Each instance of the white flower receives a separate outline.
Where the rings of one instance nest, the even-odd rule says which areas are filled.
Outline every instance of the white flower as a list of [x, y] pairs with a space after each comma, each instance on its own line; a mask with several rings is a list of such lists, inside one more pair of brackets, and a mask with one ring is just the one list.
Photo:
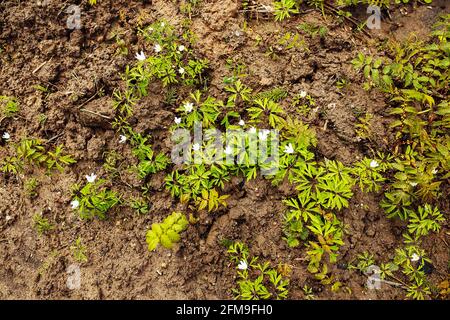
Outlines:
[[241, 119], [238, 124], [241, 126], [244, 126], [245, 125], [245, 121]]
[[417, 186], [418, 183], [416, 182], [410, 182], [410, 185], [413, 187]]
[[10, 138], [10, 134], [6, 132], [5, 132], [2, 137], [4, 140], [9, 140]]
[[194, 151], [196, 151], [200, 150], [200, 145], [198, 143], [194, 143], [192, 147]]
[[161, 22], [160, 26], [161, 24], [161, 27], [165, 27], [165, 22]]
[[370, 163], [370, 166], [371, 168], [375, 168], [379, 166], [378, 162], [376, 160], [372, 160]]
[[246, 270], [248, 266], [246, 261], [242, 260], [242, 262], [241, 260], [238, 266], [238, 269], [242, 270]]
[[420, 256], [418, 254], [414, 253], [413, 253], [411, 257], [411, 261], [414, 262], [418, 261], [420, 258]]
[[181, 66], [178, 70], [178, 71], [181, 75], [185, 73], [185, 69], [182, 67]]
[[251, 127], [249, 130], [249, 131], [251, 134], [255, 134], [257, 131], [258, 130], [254, 127]]
[[305, 98], [307, 96], [307, 92], [305, 91], [301, 91], [299, 96], [301, 97], [299, 98]]
[[140, 61], [144, 61], [146, 58], [146, 57], [143, 51], [139, 52], [141, 53], [136, 53], [136, 59]]
[[177, 117], [176, 118], [175, 116], [174, 121], [176, 124], [180, 124], [181, 122], [181, 118]]
[[157, 43], [154, 47], [155, 52], [158, 53], [162, 51], [162, 47], [158, 44]]
[[285, 146], [284, 151], [284, 152], [288, 154], [292, 154], [294, 153], [294, 149], [291, 143], [289, 143], [289, 144]]
[[227, 146], [224, 151], [225, 154], [229, 155], [233, 153], [233, 150], [231, 146]]
[[432, 170], [432, 173], [433, 175], [438, 173], [438, 170], [436, 168]]
[[79, 201], [77, 200], [73, 200], [71, 203], [71, 208], [74, 209], [78, 208], [79, 206]]
[[260, 131], [258, 135], [260, 140], [263, 141], [265, 141], [266, 140], [269, 133], [269, 130], [263, 130], [261, 131]]
[[184, 108], [187, 113], [190, 113], [193, 109], [193, 103], [187, 102], [189, 103], [185, 103]]
[[127, 137], [124, 135], [120, 135], [119, 138], [119, 143], [123, 144], [124, 143], [127, 141]]
[[97, 174], [96, 176], [93, 172], [91, 175], [87, 175], [85, 176], [86, 178], [89, 183], [92, 183], [96, 180], [97, 176]]
[[184, 45], [180, 45], [178, 48], [178, 51], [183, 52], [185, 50], [185, 46]]

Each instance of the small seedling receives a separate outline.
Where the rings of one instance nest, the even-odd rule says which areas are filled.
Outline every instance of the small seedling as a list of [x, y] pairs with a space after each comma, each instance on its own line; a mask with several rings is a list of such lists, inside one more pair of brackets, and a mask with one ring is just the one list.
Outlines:
[[82, 238], [80, 237], [78, 237], [74, 243], [70, 248], [73, 254], [74, 259], [78, 262], [83, 263], [87, 262], [88, 260], [87, 254], [87, 250], [86, 246], [82, 244]]
[[54, 229], [55, 227], [50, 223], [48, 219], [43, 217], [42, 214], [35, 214], [33, 217], [34, 226], [37, 231], [39, 235], [41, 235], [50, 231]]

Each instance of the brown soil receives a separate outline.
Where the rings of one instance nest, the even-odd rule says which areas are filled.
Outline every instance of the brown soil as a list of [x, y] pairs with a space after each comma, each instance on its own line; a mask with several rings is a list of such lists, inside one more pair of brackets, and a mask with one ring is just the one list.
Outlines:
[[[134, 54], [144, 46], [134, 34], [138, 19], [147, 23], [163, 18], [178, 27], [184, 18], [176, 1], [146, 1], [100, 0], [92, 7], [79, 0], [72, 1], [82, 7], [82, 30], [66, 30], [66, 2], [53, 0], [41, 1], [7, 1], [0, 3], [0, 94], [17, 97], [21, 107], [19, 119], [2, 121], [0, 129], [10, 132], [13, 143], [23, 137], [51, 139], [51, 144], [62, 144], [79, 162], [61, 173], [46, 175], [45, 171], [34, 168], [17, 177], [0, 176], [0, 298], [7, 299], [227, 299], [234, 284], [234, 273], [220, 239], [241, 240], [248, 245], [252, 253], [274, 263], [283, 262], [292, 266], [290, 299], [303, 299], [303, 284], [311, 285], [318, 299], [403, 299], [405, 292], [385, 284], [381, 290], [366, 290], [366, 277], [340, 267], [365, 249], [374, 254], [377, 261], [387, 261], [401, 243], [404, 224], [387, 218], [379, 207], [380, 195], [355, 192], [349, 208], [340, 212], [339, 217], [348, 227], [334, 273], [352, 291], [336, 293], [314, 281], [306, 269], [305, 248], [289, 249], [282, 237], [281, 225], [284, 208], [281, 200], [293, 192], [288, 187], [277, 189], [261, 178], [247, 183], [240, 189], [241, 179], [235, 179], [226, 187], [231, 195], [227, 208], [210, 215], [200, 215], [200, 223], [189, 227], [175, 251], [159, 250], [149, 253], [146, 246], [145, 233], [152, 223], [160, 221], [172, 210], [185, 209], [164, 190], [162, 173], [152, 176], [151, 213], [139, 216], [126, 206], [114, 211], [107, 220], [80, 221], [70, 208], [70, 187], [91, 172], [104, 173], [102, 166], [104, 151], [113, 150], [131, 158], [129, 146], [117, 144], [118, 137], [106, 117], [113, 118], [112, 91], [122, 85], [121, 75], [126, 65], [134, 61]], [[368, 154], [370, 148], [385, 149], [391, 140], [384, 96], [376, 91], [367, 92], [362, 89], [360, 77], [349, 63], [359, 51], [376, 53], [376, 40], [391, 37], [403, 39], [412, 31], [422, 36], [429, 31], [438, 14], [450, 11], [449, 1], [433, 1], [433, 9], [421, 6], [403, 15], [397, 10], [393, 11], [391, 21], [382, 22], [383, 29], [369, 37], [352, 31], [349, 24], [339, 24], [315, 11], [278, 23], [262, 18], [249, 20], [247, 31], [243, 31], [244, 16], [238, 11], [240, 0], [205, 1], [193, 19], [192, 29], [198, 37], [197, 52], [210, 60], [210, 94], [220, 97], [223, 87], [222, 77], [229, 76], [225, 61], [231, 57], [249, 67], [246, 83], [257, 91], [280, 85], [290, 92], [305, 90], [315, 98], [320, 110], [310, 123], [318, 135], [318, 155], [350, 164]], [[170, 141], [167, 131], [173, 120], [174, 108], [166, 108], [161, 85], [154, 84], [150, 89], [151, 94], [140, 102], [132, 121], [134, 130], [151, 134], [156, 149], [169, 153]], [[307, 38], [310, 52], [295, 49], [273, 61], [253, 40], [259, 34], [267, 43], [283, 30], [294, 30], [298, 24], [305, 21], [326, 24], [330, 31], [324, 40]], [[423, 245], [436, 267], [430, 279], [435, 285], [447, 277], [449, 253], [444, 237], [449, 231], [446, 225], [439, 233], [428, 237]], [[87, 246], [89, 262], [81, 264], [82, 285], [80, 290], [68, 290], [66, 269], [74, 260], [70, 246], [80, 235]], [[368, 111], [375, 115], [376, 138], [373, 144], [358, 141], [354, 129], [356, 114]], [[108, 36], [112, 30], [119, 26], [128, 32], [129, 56], [115, 54], [118, 46]], [[32, 216], [40, 212], [58, 227], [47, 235], [38, 236], [33, 226]], [[23, 193], [23, 180], [34, 176], [41, 182], [37, 197], [31, 199]], [[126, 197], [136, 193], [136, 181], [125, 173], [117, 187]], [[341, 92], [333, 83], [341, 76], [351, 80], [350, 86]], [[51, 93], [46, 94], [34, 89], [36, 85], [47, 86]], [[48, 120], [42, 125], [39, 121], [40, 114], [45, 114]], [[3, 145], [0, 149], [0, 159], [7, 154]], [[94, 111], [104, 118], [80, 109]], [[102, 89], [105, 96], [95, 95]]]

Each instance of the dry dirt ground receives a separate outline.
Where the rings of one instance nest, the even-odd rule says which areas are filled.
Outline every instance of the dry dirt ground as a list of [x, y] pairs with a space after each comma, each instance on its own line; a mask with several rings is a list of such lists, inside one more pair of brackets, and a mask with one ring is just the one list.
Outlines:
[[[107, 220], [81, 221], [70, 208], [70, 187], [92, 171], [102, 175], [103, 152], [113, 150], [131, 158], [130, 146], [118, 144], [118, 136], [107, 119], [80, 110], [85, 109], [113, 118], [112, 92], [122, 84], [121, 74], [143, 45], [135, 34], [138, 21], [148, 23], [163, 19], [178, 27], [184, 18], [177, 1], [126, 1], [99, 0], [97, 6], [90, 6], [84, 1], [71, 1], [82, 8], [82, 30], [66, 29], [68, 1], [6, 1], [0, 2], [0, 94], [17, 97], [21, 107], [19, 118], [2, 121], [1, 129], [10, 133], [14, 143], [22, 137], [52, 139], [51, 144], [61, 144], [78, 162], [61, 173], [46, 174], [44, 170], [31, 168], [19, 177], [0, 176], [0, 299], [230, 299], [235, 272], [225, 254], [221, 239], [241, 240], [248, 245], [252, 253], [274, 263], [283, 262], [292, 266], [290, 299], [304, 299], [303, 285], [310, 285], [318, 299], [403, 299], [404, 291], [384, 284], [381, 290], [366, 290], [366, 277], [342, 267], [361, 252], [368, 249], [379, 261], [387, 257], [401, 244], [403, 223], [387, 218], [379, 206], [380, 195], [356, 192], [348, 208], [339, 213], [339, 218], [348, 226], [338, 263], [332, 271], [352, 291], [336, 293], [314, 281], [306, 269], [304, 248], [289, 249], [282, 237], [281, 225], [284, 208], [281, 200], [292, 192], [288, 186], [273, 188], [267, 180], [258, 179], [242, 184], [242, 179], [234, 179], [226, 188], [231, 195], [227, 208], [212, 215], [201, 215], [199, 223], [189, 227], [175, 251], [161, 250], [149, 253], [145, 241], [146, 231], [153, 222], [160, 221], [172, 210], [184, 208], [163, 188], [165, 172], [152, 176], [151, 213], [139, 216], [129, 208], [121, 207], [113, 211]], [[308, 91], [322, 108], [332, 103], [337, 104], [333, 112], [324, 112], [310, 121], [318, 136], [317, 155], [349, 164], [367, 154], [369, 148], [385, 149], [391, 138], [383, 95], [376, 91], [366, 92], [361, 87], [361, 77], [354, 70], [350, 62], [359, 51], [376, 53], [376, 43], [388, 37], [403, 39], [412, 31], [420, 36], [428, 33], [437, 15], [450, 10], [448, 1], [435, 1], [431, 9], [424, 6], [407, 7], [407, 15], [397, 10], [391, 11], [392, 19], [382, 22], [382, 30], [370, 32], [370, 37], [352, 30], [348, 23], [339, 24], [331, 17], [324, 19], [320, 12], [312, 11], [278, 23], [263, 17], [247, 19], [247, 30], [243, 30], [245, 16], [239, 12], [240, 0], [204, 1], [192, 19], [191, 29], [197, 36], [196, 52], [210, 61], [210, 94], [220, 97], [224, 85], [222, 79], [230, 74], [225, 62], [230, 58], [248, 66], [245, 83], [257, 91], [280, 85], [290, 92]], [[156, 149], [169, 153], [170, 141], [167, 131], [173, 120], [175, 107], [165, 105], [162, 86], [154, 84], [150, 89], [151, 94], [141, 102], [132, 119], [133, 129], [152, 135]], [[254, 45], [257, 34], [266, 46], [282, 31], [293, 30], [301, 22], [319, 23], [328, 26], [329, 34], [324, 40], [307, 38], [309, 50], [293, 50], [273, 60], [265, 54], [265, 49]], [[437, 284], [447, 276], [448, 250], [442, 239], [444, 232], [427, 237], [424, 246], [435, 266], [431, 279]], [[70, 247], [80, 235], [87, 248], [89, 261], [81, 264], [81, 289], [68, 290], [66, 267], [75, 262]], [[359, 142], [354, 131], [355, 113], [368, 111], [375, 115], [376, 137], [371, 144]], [[33, 227], [32, 216], [41, 211], [57, 228], [40, 237]], [[118, 27], [127, 32], [128, 55], [117, 54], [118, 46], [109, 34]], [[37, 197], [31, 199], [23, 193], [24, 176], [40, 180]], [[120, 188], [127, 195], [135, 193], [134, 182], [124, 171]], [[352, 81], [344, 92], [336, 89], [335, 80], [344, 77]], [[35, 85], [47, 86], [49, 94], [36, 90]], [[5, 146], [0, 146], [0, 158], [5, 157]], [[364, 17], [365, 7], [354, 15]]]

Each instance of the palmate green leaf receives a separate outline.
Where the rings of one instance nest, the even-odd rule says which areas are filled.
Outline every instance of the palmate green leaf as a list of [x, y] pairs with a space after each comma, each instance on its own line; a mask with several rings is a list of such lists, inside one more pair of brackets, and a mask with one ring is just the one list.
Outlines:
[[349, 181], [341, 180], [336, 176], [331, 176], [327, 175], [320, 178], [320, 181], [318, 185], [317, 200], [323, 207], [329, 209], [333, 209], [337, 208], [339, 210], [344, 207], [348, 207], [348, 201], [353, 195], [351, 188], [353, 184], [353, 181]]
[[148, 250], [151, 251], [155, 250], [159, 243], [159, 238], [151, 229], [149, 232], [148, 230], [146, 237], [146, 241], [148, 245]]
[[152, 251], [156, 249], [159, 243], [165, 247], [169, 249], [173, 247], [174, 243], [179, 242], [181, 238], [179, 234], [186, 229], [189, 223], [186, 217], [182, 213], [178, 212], [172, 212], [172, 214], [166, 217], [162, 223], [156, 223], [152, 224], [152, 229], [148, 231], [146, 235], [146, 239], [148, 246], [149, 251]]

